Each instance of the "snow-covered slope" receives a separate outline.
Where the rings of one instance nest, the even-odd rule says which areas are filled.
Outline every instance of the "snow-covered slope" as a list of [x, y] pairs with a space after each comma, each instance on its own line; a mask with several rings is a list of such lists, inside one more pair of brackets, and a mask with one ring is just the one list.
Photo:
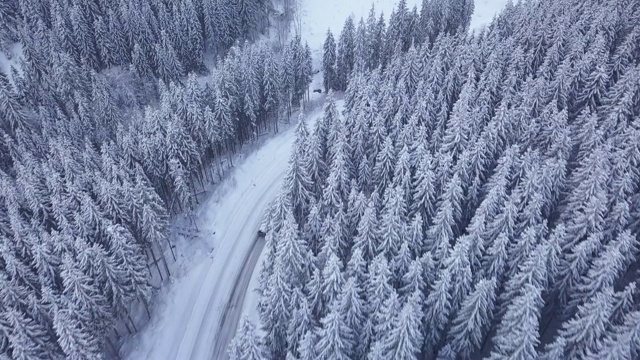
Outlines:
[[[317, 49], [321, 48], [325, 38], [327, 30], [330, 29], [337, 39], [347, 17], [352, 15], [357, 23], [361, 17], [366, 19], [372, 6], [375, 6], [375, 10], [377, 14], [383, 12], [387, 20], [391, 12], [397, 5], [397, 0], [325, 0], [321, 1], [313, 0], [301, 0], [302, 38], [307, 41], [312, 49]], [[410, 9], [416, 6], [420, 7], [422, 0], [407, 0], [407, 5]]]
[[[302, 39], [306, 41], [312, 50], [314, 57], [314, 66], [318, 68], [321, 61], [322, 53], [322, 49], [328, 29], [330, 29], [337, 40], [347, 17], [352, 15], [357, 24], [361, 17], [366, 20], [372, 5], [374, 6], [377, 14], [384, 13], [387, 20], [394, 7], [397, 7], [397, 0], [301, 0], [300, 13], [302, 26]], [[410, 9], [416, 6], [420, 7], [422, 0], [407, 0], [407, 5]]]
[[9, 47], [8, 52], [0, 51], [0, 71], [7, 75], [11, 78], [11, 66], [17, 67], [19, 70], [19, 65], [18, 61], [22, 54], [22, 47], [20, 43], [15, 43]]

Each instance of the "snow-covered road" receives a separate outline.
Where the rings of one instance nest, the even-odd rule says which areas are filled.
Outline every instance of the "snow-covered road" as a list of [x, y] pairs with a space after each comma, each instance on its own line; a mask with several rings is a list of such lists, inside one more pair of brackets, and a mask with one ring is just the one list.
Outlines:
[[253, 245], [265, 208], [278, 192], [288, 161], [294, 137], [292, 127], [268, 141], [234, 168], [230, 177], [216, 191], [206, 203], [199, 207], [198, 217], [202, 234], [214, 234], [212, 256], [200, 259], [198, 263], [190, 264], [186, 274], [168, 286], [167, 293], [162, 293], [148, 325], [125, 346], [126, 358], [134, 360], [143, 359], [212, 359], [222, 316], [233, 291], [236, 280], [244, 266], [244, 262]]

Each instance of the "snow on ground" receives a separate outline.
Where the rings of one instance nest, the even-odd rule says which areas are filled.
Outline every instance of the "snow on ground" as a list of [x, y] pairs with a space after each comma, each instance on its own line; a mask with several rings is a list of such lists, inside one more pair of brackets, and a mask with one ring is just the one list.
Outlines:
[[18, 67], [18, 60], [22, 54], [22, 47], [20, 43], [16, 43], [10, 46], [7, 52], [0, 51], [0, 72], [5, 73], [11, 80], [11, 66]]
[[[314, 68], [319, 68], [322, 60], [322, 50], [328, 29], [331, 30], [337, 42], [345, 21], [349, 15], [354, 16], [355, 24], [357, 25], [361, 17], [366, 20], [372, 5], [375, 6], [377, 17], [382, 11], [387, 20], [392, 11], [397, 5], [397, 0], [301, 0], [300, 13], [302, 26], [302, 32], [301, 36], [309, 45], [312, 50], [314, 59]], [[420, 7], [422, 0], [407, 0], [407, 5], [410, 9], [414, 6]]]
[[260, 256], [250, 280], [247, 292], [242, 309], [241, 319], [246, 317], [252, 321], [259, 329], [260, 320], [258, 310], [260, 296], [257, 291], [259, 287], [259, 277], [260, 271], [263, 267], [267, 257], [267, 252], [263, 251]]
[[0, 71], [5, 74], [9, 74], [10, 70], [10, 60], [9, 60], [4, 52], [0, 51]]
[[201, 231], [211, 236], [205, 240], [215, 247], [210, 257], [197, 256], [183, 276], [167, 286], [166, 292], [159, 294], [151, 319], [144, 329], [127, 343], [123, 349], [127, 359], [207, 359], [209, 355], [222, 310], [232, 291], [232, 284], [242, 266], [242, 261], [252, 244], [266, 205], [276, 194], [286, 166], [293, 140], [293, 129], [291, 128], [270, 140], [261, 148], [249, 156], [232, 170], [232, 175], [217, 188], [211, 199], [201, 206], [197, 215]]
[[[242, 265], [242, 261], [255, 236], [253, 230], [260, 221], [262, 212], [271, 196], [277, 191], [282, 171], [280, 157], [287, 157], [292, 141], [291, 130], [280, 134], [265, 146], [249, 157], [233, 171], [233, 175], [215, 193], [227, 193], [216, 202], [217, 196], [212, 197], [211, 203], [207, 203], [201, 206], [198, 216], [203, 232], [212, 236], [206, 240], [212, 242], [215, 248], [209, 257], [199, 257], [193, 260], [191, 269], [173, 283], [167, 286], [166, 292], [155, 299], [156, 303], [152, 318], [144, 329], [130, 341], [136, 345], [131, 349], [126, 349], [133, 344], [125, 345], [126, 359], [176, 359], [207, 358], [208, 347], [213, 343], [209, 337], [218, 326], [220, 313], [231, 292], [232, 283]], [[208, 341], [199, 342], [203, 338]]]
[[478, 30], [491, 22], [496, 15], [503, 9], [510, 0], [475, 0], [475, 6], [474, 13], [472, 16], [470, 27], [470, 31]]

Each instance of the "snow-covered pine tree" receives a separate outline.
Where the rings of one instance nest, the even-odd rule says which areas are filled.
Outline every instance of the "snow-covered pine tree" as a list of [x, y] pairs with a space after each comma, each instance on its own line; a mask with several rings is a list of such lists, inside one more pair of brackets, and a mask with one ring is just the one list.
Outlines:
[[[444, 359], [475, 356], [481, 346], [496, 358], [530, 358], [558, 339], [557, 355], [567, 346], [556, 328], [573, 317], [586, 296], [605, 287], [625, 285], [633, 270], [620, 278], [638, 252], [626, 245], [628, 256], [610, 251], [621, 234], [633, 234], [638, 224], [633, 198], [636, 176], [631, 172], [638, 160], [637, 149], [629, 147], [636, 132], [628, 124], [636, 112], [630, 104], [635, 57], [621, 54], [636, 48], [630, 39], [637, 39], [629, 15], [621, 15], [620, 32], [610, 36], [587, 28], [596, 13], [611, 11], [611, 4], [569, 0], [561, 5], [545, 0], [536, 7], [527, 4], [509, 5], [489, 28], [471, 39], [466, 36], [473, 4], [469, 1], [424, 0], [420, 15], [402, 3], [393, 11], [388, 29], [372, 10], [364, 25], [350, 26], [357, 50], [368, 47], [370, 64], [357, 55], [359, 70], [348, 78], [342, 118], [330, 95], [323, 120], [318, 122], [314, 148], [330, 169], [313, 192], [322, 198], [310, 221], [325, 230], [319, 264], [326, 268], [332, 250], [348, 261], [346, 278], [358, 278], [357, 273], [365, 272], [364, 301], [368, 310], [363, 333], [371, 335], [365, 350], [368, 358], [394, 357], [388, 353], [392, 330], [379, 319], [400, 313], [412, 291], [423, 291], [421, 309], [434, 326], [420, 326], [425, 338], [420, 354]], [[616, 293], [610, 324], [584, 356], [602, 355], [602, 346], [609, 348], [621, 333], [625, 315], [631, 313], [632, 285]], [[462, 313], [469, 310], [480, 291], [471, 284], [486, 278], [495, 283], [485, 297], [493, 297], [494, 322], [488, 314], [456, 338], [453, 327], [470, 324]], [[319, 296], [323, 271], [312, 264], [313, 301], [324, 310], [315, 319], [324, 318], [328, 304]], [[402, 216], [388, 217], [399, 188], [403, 202]], [[614, 351], [634, 355], [627, 337]], [[403, 237], [379, 229], [402, 223]], [[339, 43], [337, 72], [344, 63]], [[563, 316], [562, 321], [549, 321], [555, 313]], [[336, 231], [345, 218], [347, 231]], [[595, 261], [604, 272], [593, 273]], [[358, 202], [360, 190], [368, 201]], [[549, 23], [562, 25], [551, 31]]]
[[507, 307], [507, 311], [497, 327], [497, 331], [494, 343], [494, 350], [491, 352], [490, 359], [530, 359], [537, 357], [537, 348], [540, 342], [539, 337], [539, 324], [541, 311], [544, 304], [541, 295], [541, 288], [532, 284], [526, 284], [521, 290], [519, 295], [512, 300]]
[[356, 31], [353, 17], [349, 16], [346, 20], [338, 41], [337, 47], [336, 70], [336, 81], [335, 85], [337, 90], [346, 90], [348, 81], [355, 64], [355, 33]]
[[367, 313], [366, 308], [366, 304], [362, 295], [363, 290], [356, 277], [351, 277], [347, 279], [339, 299], [339, 307], [341, 316], [353, 336], [353, 348], [349, 349], [349, 352], [353, 358], [363, 356], [367, 345], [369, 341], [367, 332], [365, 331], [365, 325]]
[[161, 79], [167, 84], [178, 81], [183, 76], [184, 70], [183, 66], [166, 32], [162, 32], [160, 36], [161, 42], [155, 45], [156, 72]]
[[335, 40], [331, 31], [327, 29], [327, 34], [326, 39], [324, 43], [323, 50], [323, 57], [322, 62], [323, 68], [323, 81], [325, 92], [327, 93], [331, 90], [337, 89], [337, 84], [336, 61], [336, 51], [337, 53]]
[[382, 254], [386, 256], [390, 259], [396, 256], [406, 235], [406, 225], [404, 221], [407, 212], [402, 193], [401, 188], [387, 188], [385, 199], [385, 205], [381, 215], [379, 233], [379, 237], [380, 241], [376, 250], [376, 254]]
[[440, 346], [442, 340], [445, 335], [444, 332], [448, 325], [451, 314], [451, 304], [452, 300], [451, 295], [451, 274], [447, 269], [440, 271], [440, 275], [429, 292], [424, 304], [424, 313], [425, 319], [431, 319], [430, 326], [426, 326], [424, 343], [422, 349], [424, 354], [436, 354]]
[[463, 358], [468, 358], [478, 350], [484, 342], [493, 321], [493, 314], [496, 298], [497, 283], [494, 277], [491, 279], [482, 279], [475, 285], [475, 289], [464, 300], [461, 307], [456, 316], [452, 321], [448, 336], [449, 343], [452, 349]]
[[237, 333], [231, 343], [229, 351], [230, 358], [234, 360], [260, 360], [265, 358], [263, 352], [262, 346], [254, 324], [247, 318], [243, 318]]
[[421, 324], [423, 320], [420, 300], [422, 294], [418, 291], [414, 291], [408, 298], [399, 312], [393, 320], [394, 324], [393, 328], [389, 334], [383, 338], [382, 347], [382, 351], [388, 358], [401, 359], [418, 359], [423, 339], [422, 327]]
[[342, 360], [350, 359], [353, 353], [353, 348], [355, 347], [354, 334], [351, 329], [347, 326], [345, 320], [341, 315], [338, 302], [334, 301], [327, 315], [321, 320], [322, 326], [318, 333], [319, 337], [315, 347], [315, 353], [318, 359], [327, 360], [331, 359]]

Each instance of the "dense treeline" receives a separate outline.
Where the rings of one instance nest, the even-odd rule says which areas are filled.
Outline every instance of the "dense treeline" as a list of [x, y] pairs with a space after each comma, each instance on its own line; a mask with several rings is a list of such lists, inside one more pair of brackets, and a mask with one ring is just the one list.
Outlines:
[[[0, 2], [0, 32], [4, 45], [18, 40], [23, 53], [9, 74], [0, 73], [0, 358], [21, 359], [98, 359], [118, 345], [110, 342], [117, 330], [133, 332], [136, 326], [129, 315], [133, 304], [148, 308], [152, 276], [165, 277], [169, 271], [163, 250], [168, 248], [168, 224], [171, 216], [191, 210], [207, 183], [223, 173], [225, 155], [269, 129], [277, 130], [278, 118], [302, 102], [311, 79], [310, 50], [297, 37], [283, 45], [261, 41], [250, 43], [265, 28], [264, 1], [163, 1], [157, 0], [110, 1], [23, 0]], [[204, 55], [217, 56], [215, 69], [204, 69]], [[209, 74], [200, 77], [195, 71]]]
[[[638, 359], [640, 355], [640, 299], [637, 289], [639, 257], [640, 205], [640, 2], [620, 0], [531, 0], [508, 5], [489, 27], [476, 35], [443, 30], [409, 46], [406, 54], [399, 51], [373, 67], [351, 70], [342, 112], [330, 96], [323, 114], [311, 130], [301, 121], [282, 192], [265, 219], [268, 259], [261, 275], [260, 332], [246, 319], [230, 349], [233, 359], [552, 359]], [[350, 19], [343, 33], [352, 27]]]
[[330, 89], [342, 91], [346, 89], [349, 77], [354, 68], [359, 71], [376, 69], [378, 67], [386, 67], [397, 53], [401, 51], [406, 52], [413, 44], [420, 44], [426, 41], [433, 42], [439, 34], [453, 34], [467, 31], [474, 8], [474, 0], [423, 0], [420, 12], [415, 6], [411, 11], [407, 7], [406, 0], [401, 0], [389, 17], [389, 26], [385, 25], [384, 14], [376, 15], [375, 8], [371, 7], [367, 20], [361, 18], [356, 28], [353, 17], [348, 18], [337, 41], [329, 29], [324, 46], [323, 63], [324, 85], [326, 92]]
[[0, 49], [18, 41], [23, 45], [26, 57], [48, 58], [52, 49], [65, 52], [75, 62], [97, 70], [119, 65], [149, 66], [157, 76], [161, 77], [162, 70], [161, 52], [172, 52], [180, 66], [179, 70], [186, 73], [204, 69], [204, 53], [220, 54], [230, 48], [236, 41], [252, 40], [267, 29], [271, 2], [264, 0], [113, 0], [5, 0], [0, 7]]

